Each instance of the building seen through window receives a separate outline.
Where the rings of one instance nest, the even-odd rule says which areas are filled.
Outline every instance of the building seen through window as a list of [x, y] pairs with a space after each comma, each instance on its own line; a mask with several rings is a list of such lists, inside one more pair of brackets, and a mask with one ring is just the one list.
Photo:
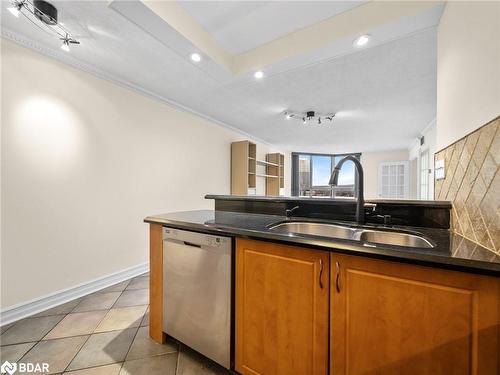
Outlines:
[[[332, 187], [328, 185], [329, 180], [333, 169], [341, 159], [348, 155], [346, 154], [339, 155], [335, 154], [318, 154], [292, 153], [292, 173], [293, 177], [292, 190], [292, 195], [304, 197], [354, 197], [357, 178], [357, 174], [352, 161], [348, 161], [343, 164], [340, 174], [337, 187]], [[359, 160], [360, 154], [351, 154]]]

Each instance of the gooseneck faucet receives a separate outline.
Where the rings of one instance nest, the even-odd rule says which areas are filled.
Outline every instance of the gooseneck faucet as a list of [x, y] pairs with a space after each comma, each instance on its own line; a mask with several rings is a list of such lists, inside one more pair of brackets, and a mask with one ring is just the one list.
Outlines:
[[363, 188], [364, 184], [363, 168], [359, 160], [352, 155], [348, 155], [339, 161], [335, 167], [332, 173], [329, 181], [329, 185], [333, 187], [338, 185], [338, 179], [341, 168], [344, 163], [349, 160], [353, 162], [355, 167], [358, 174], [358, 180], [356, 196], [357, 197], [356, 214], [356, 221], [360, 224], [365, 224], [364, 199], [364, 192]]

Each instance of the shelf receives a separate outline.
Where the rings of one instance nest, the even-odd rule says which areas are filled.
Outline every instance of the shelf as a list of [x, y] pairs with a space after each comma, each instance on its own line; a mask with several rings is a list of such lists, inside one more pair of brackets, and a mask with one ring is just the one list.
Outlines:
[[[267, 153], [258, 160], [257, 145], [247, 140], [231, 142], [231, 194], [236, 195], [240, 195], [257, 194], [257, 190], [262, 189], [265, 185], [265, 194], [269, 196], [279, 196], [280, 192], [280, 187], [284, 187], [284, 155], [279, 153]], [[260, 190], [258, 193], [263, 194]]]
[[260, 160], [254, 159], [256, 158], [249, 157], [250, 160], [255, 160], [256, 162], [257, 163], [263, 165], [275, 166], [278, 167], [279, 165], [279, 164], [268, 162], [269, 161]]
[[279, 178], [279, 176], [273, 175], [261, 174], [250, 172], [247, 173], [250, 175], [255, 175], [257, 177], [275, 178]]

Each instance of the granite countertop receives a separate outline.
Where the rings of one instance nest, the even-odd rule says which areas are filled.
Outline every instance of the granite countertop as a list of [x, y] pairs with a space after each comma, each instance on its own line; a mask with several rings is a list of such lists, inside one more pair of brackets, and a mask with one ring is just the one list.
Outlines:
[[[208, 210], [178, 212], [149, 216], [144, 221], [148, 223], [155, 223], [177, 228], [207, 233], [266, 240], [308, 247], [354, 255], [359, 255], [398, 261], [490, 275], [500, 276], [500, 256], [446, 229], [440, 229], [404, 227], [391, 227], [420, 233], [435, 243], [436, 247], [430, 249], [368, 244], [358, 241], [351, 240], [323, 238], [305, 235], [287, 234], [276, 233], [269, 230], [269, 225], [282, 221], [312, 221], [312, 219], [295, 217], [288, 219], [283, 216]], [[357, 226], [352, 222], [343, 222], [344, 225]]]

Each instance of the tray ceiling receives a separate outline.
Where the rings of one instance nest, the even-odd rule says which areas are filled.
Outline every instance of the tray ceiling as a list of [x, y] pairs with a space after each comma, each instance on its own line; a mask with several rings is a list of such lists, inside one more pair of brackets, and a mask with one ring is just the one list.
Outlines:
[[[355, 16], [371, 3], [332, 2], [328, 3], [304, 2], [285, 3], [257, 2], [214, 2], [210, 12], [204, 12], [208, 5], [203, 2], [179, 3], [176, 8], [194, 28], [189, 30], [178, 24], [170, 24], [145, 2], [133, 1], [56, 1], [61, 20], [83, 44], [73, 48], [70, 54], [61, 51], [59, 42], [22, 19], [17, 19], [5, 12], [8, 2], [2, 2], [2, 35], [76, 67], [210, 119], [223, 125], [268, 142], [291, 150], [319, 152], [352, 152], [402, 148], [407, 146], [436, 115], [436, 27], [443, 8], [442, 4], [428, 4], [422, 8], [406, 8], [403, 1], [389, 16], [386, 7], [382, 18], [372, 19], [373, 26], [363, 28], [363, 19], [348, 33], [344, 27], [341, 34], [333, 21], [339, 16], [339, 22]], [[339, 112], [332, 125], [304, 127], [300, 122], [285, 121], [281, 113], [287, 109], [300, 111]], [[297, 48], [296, 53], [271, 54], [263, 53], [268, 46], [277, 46], [286, 52], [286, 43], [315, 34], [320, 29], [333, 28], [339, 33], [323, 40], [312, 49]], [[353, 49], [352, 41], [363, 30], [374, 37], [367, 49]], [[221, 53], [220, 58], [227, 59], [225, 65], [204, 50], [210, 44]], [[258, 63], [266, 76], [256, 82], [251, 67]], [[196, 65], [188, 57], [193, 50], [202, 53], [202, 61]], [[208, 35], [188, 33], [198, 27]], [[207, 45], [198, 40], [200, 35], [211, 40]], [[277, 14], [281, 14], [288, 22], [276, 22]]]

